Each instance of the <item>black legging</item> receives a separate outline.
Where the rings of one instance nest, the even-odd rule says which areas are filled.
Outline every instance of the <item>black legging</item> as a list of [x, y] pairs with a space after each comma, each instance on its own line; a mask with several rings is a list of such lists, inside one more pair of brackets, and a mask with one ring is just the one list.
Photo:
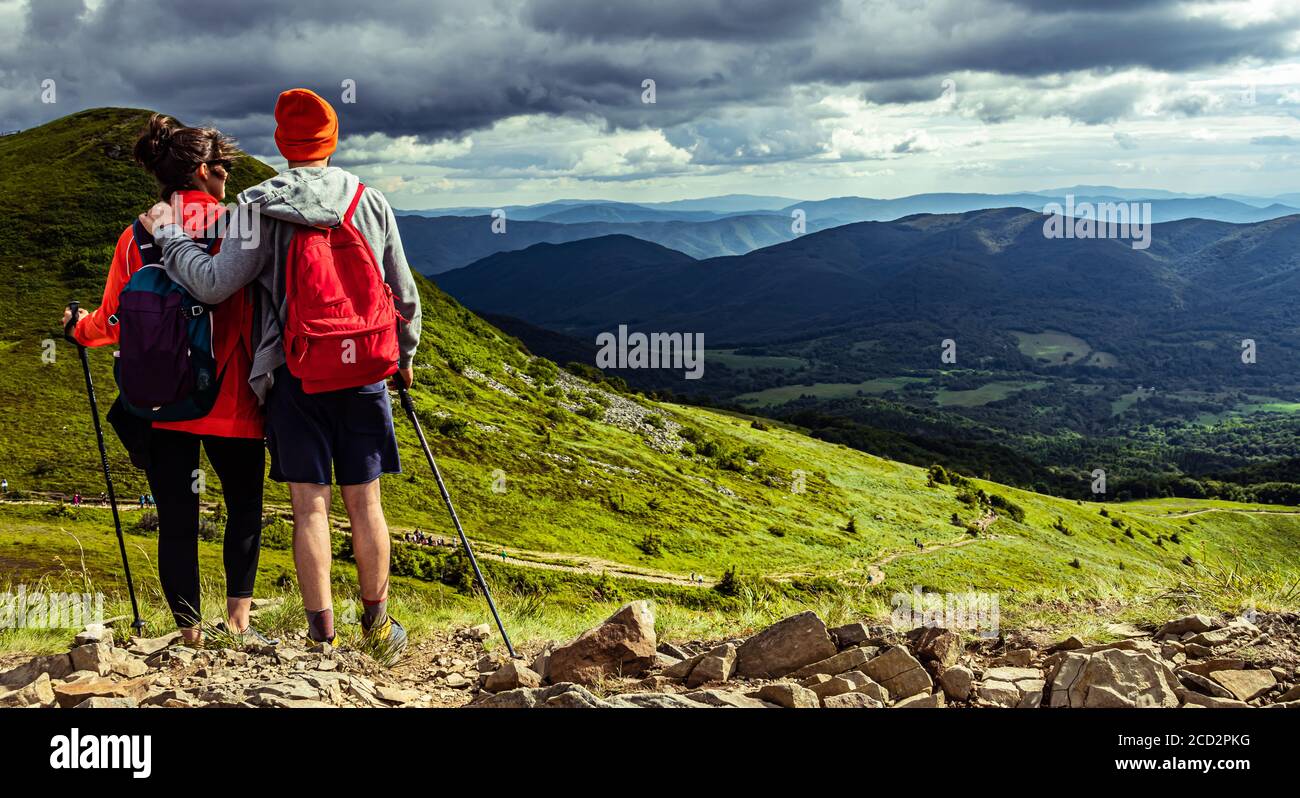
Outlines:
[[221, 483], [227, 510], [223, 552], [228, 597], [252, 597], [260, 550], [265, 449], [262, 439], [224, 438], [154, 428], [150, 435], [150, 463], [147, 473], [159, 520], [158, 565], [163, 592], [179, 628], [195, 627], [200, 621], [200, 588], [198, 554], [200, 495], [194, 488], [196, 478], [193, 472], [200, 467], [199, 451], [200, 441]]

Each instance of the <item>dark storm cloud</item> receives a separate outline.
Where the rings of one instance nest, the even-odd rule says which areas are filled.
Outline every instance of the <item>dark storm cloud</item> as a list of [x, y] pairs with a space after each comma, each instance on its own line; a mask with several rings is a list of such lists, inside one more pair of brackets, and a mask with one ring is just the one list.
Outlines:
[[663, 38], [726, 41], [767, 41], [786, 38], [795, 33], [806, 32], [823, 21], [837, 4], [834, 0], [808, 0], [801, 2], [786, 0], [696, 0], [689, 2], [612, 3], [607, 0], [530, 0], [524, 17], [536, 30], [613, 40]]
[[[936, 98], [947, 75], [981, 72], [1023, 79], [1081, 71], [1102, 75], [1133, 66], [1176, 72], [1234, 62], [1248, 56], [1265, 62], [1287, 55], [1296, 25], [1189, 16], [1174, 2], [1049, 3], [1045, 0], [937, 0], [928, 3], [861, 0], [644, 0], [633, 3], [561, 0], [455, 2], [324, 0], [307, 4], [238, 0], [210, 3], [175, 0], [105, 0], [91, 10], [68, 0], [40, 0], [22, 15], [23, 28], [0, 52], [0, 127], [23, 127], [85, 107], [110, 104], [149, 107], [227, 128], [254, 150], [270, 152], [271, 111], [277, 92], [297, 84], [315, 89], [336, 103], [346, 132], [452, 138], [522, 113], [578, 116], [619, 128], [661, 128], [671, 141], [687, 143], [704, 163], [802, 157], [822, 146], [796, 121], [772, 127], [774, 119], [801, 115], [800, 91], [807, 87], [864, 86], [867, 99], [884, 104]], [[1127, 113], [1135, 97], [1116, 89], [1066, 103], [988, 101], [985, 120], [1063, 111], [1089, 123], [1111, 121]], [[41, 105], [39, 84], [47, 76], [58, 80], [58, 105]], [[337, 103], [345, 78], [357, 81], [357, 104]], [[657, 103], [642, 103], [642, 80], [656, 81]], [[745, 119], [769, 127], [745, 129]]]

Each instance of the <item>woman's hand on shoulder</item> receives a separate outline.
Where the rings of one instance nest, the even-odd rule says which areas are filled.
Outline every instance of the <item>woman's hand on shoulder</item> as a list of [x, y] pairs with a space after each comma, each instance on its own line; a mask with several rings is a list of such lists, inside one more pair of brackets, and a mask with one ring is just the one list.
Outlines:
[[147, 211], [139, 215], [139, 220], [150, 235], [154, 235], [158, 228], [175, 222], [172, 206], [165, 202], [158, 202]]

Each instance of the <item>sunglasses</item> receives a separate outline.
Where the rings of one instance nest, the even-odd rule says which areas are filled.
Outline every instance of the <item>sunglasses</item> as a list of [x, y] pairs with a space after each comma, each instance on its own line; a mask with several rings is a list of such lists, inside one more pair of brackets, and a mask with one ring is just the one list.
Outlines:
[[228, 173], [231, 169], [233, 165], [233, 160], [229, 159], [219, 159], [207, 162], [210, 167], [214, 167], [219, 166]]

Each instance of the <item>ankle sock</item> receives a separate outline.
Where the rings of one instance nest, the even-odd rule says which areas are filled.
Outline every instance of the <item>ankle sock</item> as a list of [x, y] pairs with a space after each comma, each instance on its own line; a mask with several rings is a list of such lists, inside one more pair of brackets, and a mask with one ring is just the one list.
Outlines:
[[361, 622], [363, 629], [368, 630], [377, 624], [382, 622], [387, 616], [387, 599], [374, 601], [363, 598], [362, 597], [363, 609], [364, 607]]
[[331, 642], [335, 636], [334, 627], [334, 621], [332, 607], [317, 611], [306, 610], [308, 629], [308, 637], [315, 642]]

